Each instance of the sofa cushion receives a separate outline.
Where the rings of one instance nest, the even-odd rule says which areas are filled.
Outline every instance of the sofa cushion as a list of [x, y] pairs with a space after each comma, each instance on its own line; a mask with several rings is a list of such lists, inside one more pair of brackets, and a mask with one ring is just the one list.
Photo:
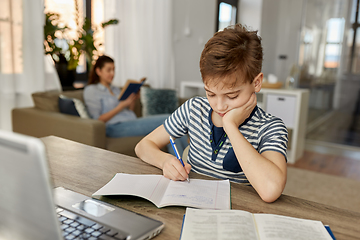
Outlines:
[[60, 92], [59, 90], [52, 90], [50, 91], [40, 92], [36, 92], [32, 94], [32, 97], [35, 107], [42, 110], [55, 112], [59, 112], [58, 103], [58, 99]]
[[176, 110], [179, 105], [179, 100], [178, 100], [176, 91], [171, 89], [156, 89], [145, 87], [143, 87], [140, 92], [141, 96], [142, 112], [142, 116], [146, 116], [160, 114], [171, 113], [175, 110]]
[[62, 92], [58, 90], [49, 90], [51, 91], [38, 92], [32, 93], [32, 97], [35, 107], [42, 110], [55, 112], [59, 112], [58, 101], [59, 95], [61, 94], [69, 98], [75, 98], [81, 100], [83, 103], [83, 90], [65, 91]]
[[59, 105], [59, 109], [61, 113], [70, 114], [70, 115], [79, 116], [82, 118], [90, 118], [85, 106], [83, 102], [76, 98], [69, 98], [61, 94], [60, 93], [58, 101]]

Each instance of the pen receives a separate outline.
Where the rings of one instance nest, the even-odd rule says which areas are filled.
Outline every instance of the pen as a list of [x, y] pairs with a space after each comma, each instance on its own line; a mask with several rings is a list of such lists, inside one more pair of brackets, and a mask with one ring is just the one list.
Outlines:
[[[170, 135], [170, 142], [173, 149], [178, 160], [179, 160], [183, 167], [185, 167], [183, 160], [181, 158], [177, 148], [174, 141]], [[189, 177], [187, 179], [188, 182], [190, 182]]]

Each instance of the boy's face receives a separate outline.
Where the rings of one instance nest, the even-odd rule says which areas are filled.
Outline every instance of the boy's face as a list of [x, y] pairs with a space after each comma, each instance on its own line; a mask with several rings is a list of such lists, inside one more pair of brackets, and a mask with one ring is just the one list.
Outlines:
[[211, 83], [205, 84], [205, 89], [207, 98], [214, 113], [215, 113], [222, 118], [227, 112], [233, 109], [238, 108], [242, 106], [249, 101], [252, 94], [260, 91], [262, 83], [263, 75], [261, 72], [254, 80], [252, 83], [240, 81], [233, 87], [229, 87], [223, 84], [224, 80], [215, 85]]

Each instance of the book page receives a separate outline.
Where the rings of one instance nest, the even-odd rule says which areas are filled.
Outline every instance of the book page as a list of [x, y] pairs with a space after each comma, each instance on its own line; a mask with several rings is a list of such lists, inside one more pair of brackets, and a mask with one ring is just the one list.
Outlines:
[[252, 214], [248, 212], [239, 210], [214, 210], [198, 209], [186, 208], [185, 218], [181, 235], [181, 240], [258, 240]]
[[170, 181], [170, 180], [166, 178], [161, 175], [137, 175], [131, 174], [117, 173], [112, 180], [111, 180], [103, 187], [93, 194], [93, 196], [98, 195], [130, 195], [142, 197], [154, 203], [159, 208], [160, 201]]
[[254, 214], [254, 216], [259, 235], [261, 240], [332, 240], [331, 236], [328, 233], [321, 221], [317, 221], [284, 216], [269, 214]]
[[214, 209], [230, 209], [230, 184], [229, 180], [210, 180], [194, 179], [190, 179], [190, 182], [184, 181], [170, 181], [170, 182], [161, 202], [161, 206], [176, 205], [180, 205], [199, 208]]

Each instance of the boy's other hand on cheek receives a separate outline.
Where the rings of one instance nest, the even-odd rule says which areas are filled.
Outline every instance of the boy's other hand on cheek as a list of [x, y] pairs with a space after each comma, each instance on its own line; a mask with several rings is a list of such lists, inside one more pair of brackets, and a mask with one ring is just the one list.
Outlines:
[[223, 126], [225, 131], [226, 131], [226, 127], [232, 125], [232, 124], [236, 126], [236, 128], [244, 122], [250, 115], [253, 110], [257, 104], [256, 94], [254, 93], [253, 93], [245, 104], [238, 108], [233, 109], [226, 113], [223, 118]]
[[183, 167], [179, 160], [174, 156], [173, 155], [169, 155], [168, 159], [166, 159], [162, 167], [163, 173], [164, 176], [169, 179], [177, 181], [183, 181], [187, 180], [188, 176], [189, 173], [191, 169], [191, 165], [187, 163], [184, 162], [185, 167]]

